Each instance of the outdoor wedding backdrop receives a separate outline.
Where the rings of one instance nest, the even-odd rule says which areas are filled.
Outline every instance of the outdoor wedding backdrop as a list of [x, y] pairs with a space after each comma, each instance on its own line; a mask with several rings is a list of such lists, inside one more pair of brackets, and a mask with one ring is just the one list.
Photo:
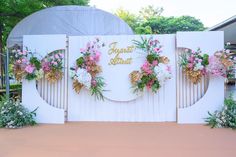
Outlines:
[[[40, 123], [63, 123], [67, 121], [117, 121], [140, 122], [165, 122], [169, 121], [181, 123], [203, 123], [208, 116], [208, 112], [212, 113], [222, 107], [224, 99], [224, 79], [227, 67], [231, 65], [231, 60], [222, 60], [222, 56], [228, 56], [224, 50], [224, 32], [179, 32], [175, 34], [149, 35], [134, 35], [130, 27], [122, 20], [111, 14], [95, 8], [75, 6], [62, 6], [42, 10], [27, 17], [15, 26], [8, 37], [7, 45], [10, 50], [15, 53], [14, 72], [16, 79], [22, 80], [22, 104], [31, 111], [36, 109], [36, 120]], [[23, 50], [12, 50], [13, 45], [19, 45]]]

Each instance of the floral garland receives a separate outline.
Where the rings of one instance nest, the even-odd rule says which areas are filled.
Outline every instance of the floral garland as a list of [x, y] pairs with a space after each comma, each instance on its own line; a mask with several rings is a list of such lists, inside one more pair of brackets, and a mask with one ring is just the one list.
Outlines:
[[61, 50], [57, 50], [52, 53], [48, 54], [42, 61], [42, 68], [44, 72], [45, 76], [45, 77], [49, 82], [54, 83], [57, 81], [62, 79], [63, 74], [62, 69], [63, 71], [63, 61], [64, 55], [62, 51]]
[[209, 57], [209, 64], [207, 69], [210, 74], [214, 76], [218, 76], [227, 77], [227, 69], [232, 66], [234, 65], [235, 59], [234, 57], [230, 56], [230, 51], [228, 50], [224, 50], [222, 51], [218, 51], [213, 55]]
[[180, 66], [184, 69], [182, 70], [186, 73], [187, 77], [188, 78], [195, 84], [196, 84], [200, 81], [203, 76], [207, 75], [207, 65], [209, 64], [208, 57], [209, 59], [209, 55], [205, 54], [202, 54], [202, 52], [199, 48], [197, 51], [193, 51], [189, 49], [185, 49], [185, 53], [182, 53], [180, 56]]
[[149, 39], [141, 37], [141, 41], [134, 40], [134, 43], [138, 49], [140, 49], [146, 53], [147, 54], [146, 59], [139, 71], [134, 71], [130, 73], [130, 77], [131, 83], [134, 89], [134, 92], [143, 92], [145, 87], [149, 90], [150, 88], [152, 92], [156, 93], [157, 91], [165, 81], [171, 78], [171, 68], [168, 64], [169, 60], [166, 56], [162, 56], [161, 53], [161, 49], [162, 47], [157, 39], [153, 39], [153, 37], [150, 37]]
[[81, 90], [83, 86], [84, 87], [90, 90], [92, 96], [93, 94], [98, 99], [104, 99], [102, 92], [105, 85], [104, 79], [97, 75], [102, 72], [101, 66], [98, 65], [99, 59], [100, 61], [100, 56], [101, 54], [99, 49], [104, 46], [106, 46], [104, 44], [100, 45], [100, 41], [97, 37], [92, 43], [90, 42], [87, 43], [86, 48], [81, 48], [79, 52], [83, 55], [76, 60], [76, 64], [72, 67], [70, 69], [70, 75], [73, 80], [73, 88], [78, 94]]
[[24, 78], [27, 80], [38, 80], [42, 78], [43, 76], [43, 71], [41, 67], [41, 63], [37, 56], [36, 58], [36, 53], [33, 53], [27, 50], [26, 51], [16, 50], [16, 54], [15, 55], [16, 59], [14, 63], [13, 71], [16, 79], [18, 81], [22, 80]]
[[190, 80], [192, 82], [195, 84], [199, 83], [202, 77], [207, 75], [210, 74], [217, 77], [218, 76], [227, 77], [227, 69], [234, 64], [235, 60], [236, 59], [231, 56], [230, 57], [230, 52], [229, 50], [217, 51], [214, 55], [210, 56], [206, 54], [202, 54], [200, 47], [197, 51], [193, 51], [188, 49], [184, 50], [186, 51], [180, 55], [180, 65], [183, 69], [187, 76]]

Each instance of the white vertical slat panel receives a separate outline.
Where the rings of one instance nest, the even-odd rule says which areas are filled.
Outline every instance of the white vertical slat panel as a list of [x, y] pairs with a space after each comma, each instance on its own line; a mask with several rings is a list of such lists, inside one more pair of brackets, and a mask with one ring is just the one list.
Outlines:
[[[177, 102], [177, 106], [180, 108], [185, 108], [190, 106], [197, 102], [197, 101], [203, 97], [207, 89], [208, 85], [208, 81], [207, 76], [202, 77], [199, 83], [195, 84], [192, 83], [186, 76], [186, 75], [180, 67], [179, 67], [177, 72], [177, 76], [178, 80], [177, 81], [177, 89], [179, 101]], [[177, 53], [179, 56], [181, 53], [185, 53], [184, 48], [178, 48]], [[179, 63], [179, 60], [178, 61]]]
[[[38, 43], [33, 46], [35, 46], [35, 50], [37, 50], [37, 45], [38, 47], [42, 46], [40, 42], [41, 41], [47, 41], [47, 44], [45, 44], [42, 49], [45, 49], [40, 52], [43, 57], [46, 57], [47, 54], [55, 51], [59, 51], [63, 53], [64, 53], [64, 63], [65, 67], [63, 70], [63, 76], [62, 80], [56, 81], [58, 82], [52, 83], [48, 82], [45, 77], [38, 81], [38, 87], [37, 89], [41, 97], [50, 105], [54, 107], [62, 109], [67, 110], [67, 101], [65, 97], [68, 95], [66, 95], [67, 91], [66, 86], [67, 79], [66, 81], [65, 77], [68, 77], [67, 72], [67, 65], [66, 67], [67, 61], [67, 52], [66, 45], [67, 45], [66, 41], [67, 39], [65, 35], [38, 35], [40, 36], [35, 36], [35, 38], [38, 38]], [[53, 48], [51, 48], [47, 45], [51, 42], [53, 43], [51, 44]]]

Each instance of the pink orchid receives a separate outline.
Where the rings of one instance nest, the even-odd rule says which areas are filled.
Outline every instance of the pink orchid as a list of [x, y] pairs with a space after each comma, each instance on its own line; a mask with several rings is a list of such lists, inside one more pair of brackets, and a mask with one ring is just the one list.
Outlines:
[[155, 47], [154, 50], [157, 54], [158, 53], [160, 49], [157, 47]]
[[95, 54], [94, 59], [95, 61], [99, 61], [101, 53], [97, 51]]

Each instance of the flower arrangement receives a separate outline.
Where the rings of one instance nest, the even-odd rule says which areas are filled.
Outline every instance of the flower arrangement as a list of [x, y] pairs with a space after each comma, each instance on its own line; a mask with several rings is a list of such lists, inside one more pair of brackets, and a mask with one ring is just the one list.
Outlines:
[[34, 118], [36, 115], [35, 110], [31, 112], [30, 112], [25, 108], [22, 106], [19, 100], [15, 101], [12, 99], [1, 97], [0, 106], [0, 127], [11, 128], [20, 128], [24, 126], [35, 125], [36, 123], [35, 119]]
[[49, 82], [54, 83], [57, 81], [62, 79], [63, 74], [62, 69], [63, 71], [63, 61], [64, 55], [62, 51], [63, 50], [57, 50], [52, 53], [48, 54], [42, 61], [42, 68], [44, 72], [45, 76], [45, 77]]
[[141, 37], [141, 41], [134, 40], [134, 44], [136, 45], [136, 48], [140, 49], [146, 53], [146, 59], [139, 71], [134, 71], [130, 73], [130, 77], [131, 83], [134, 89], [134, 92], [144, 91], [145, 87], [149, 90], [150, 88], [153, 92], [157, 92], [157, 91], [165, 81], [171, 78], [171, 68], [168, 64], [169, 60], [166, 56], [162, 56], [161, 53], [161, 49], [162, 47], [157, 39], [153, 39], [153, 37], [150, 37], [149, 39]]
[[199, 49], [196, 51], [194, 51], [187, 49], [186, 48], [185, 52], [180, 55], [180, 65], [183, 69], [189, 79], [195, 84], [197, 84], [201, 79], [203, 75], [204, 77], [207, 73], [207, 66], [209, 63], [208, 58], [210, 57], [206, 54], [202, 54], [201, 50]]
[[234, 62], [235, 59], [229, 55], [230, 53], [230, 51], [228, 50], [224, 50], [222, 51], [218, 51], [213, 55], [209, 57], [209, 64], [207, 68], [207, 71], [214, 76], [220, 76], [227, 77], [227, 69], [232, 66], [233, 66]]
[[34, 79], [38, 80], [42, 78], [43, 76], [43, 71], [41, 67], [41, 63], [37, 56], [36, 55], [36, 54], [26, 50], [26, 51], [17, 50], [15, 55], [16, 59], [14, 63], [14, 67], [13, 69], [16, 80], [20, 81], [20, 80], [24, 78], [28, 80], [32, 80]]
[[77, 59], [75, 64], [74, 66], [70, 68], [70, 73], [71, 77], [73, 80], [73, 88], [78, 94], [82, 88], [83, 87], [90, 90], [92, 96], [94, 94], [97, 99], [104, 99], [103, 96], [102, 91], [103, 93], [103, 88], [105, 85], [104, 79], [97, 75], [102, 72], [101, 66], [98, 65], [100, 58], [101, 53], [100, 50], [101, 47], [105, 46], [104, 44], [100, 44], [100, 40], [96, 37], [95, 41], [87, 43], [86, 48], [82, 48], [81, 47], [80, 52], [82, 56]]
[[208, 119], [207, 117], [206, 120], [207, 124], [213, 128], [218, 127], [218, 128], [220, 127], [236, 129], [236, 103], [231, 94], [228, 98], [225, 99], [223, 108], [219, 111], [215, 111], [214, 113], [208, 113], [209, 115]]

